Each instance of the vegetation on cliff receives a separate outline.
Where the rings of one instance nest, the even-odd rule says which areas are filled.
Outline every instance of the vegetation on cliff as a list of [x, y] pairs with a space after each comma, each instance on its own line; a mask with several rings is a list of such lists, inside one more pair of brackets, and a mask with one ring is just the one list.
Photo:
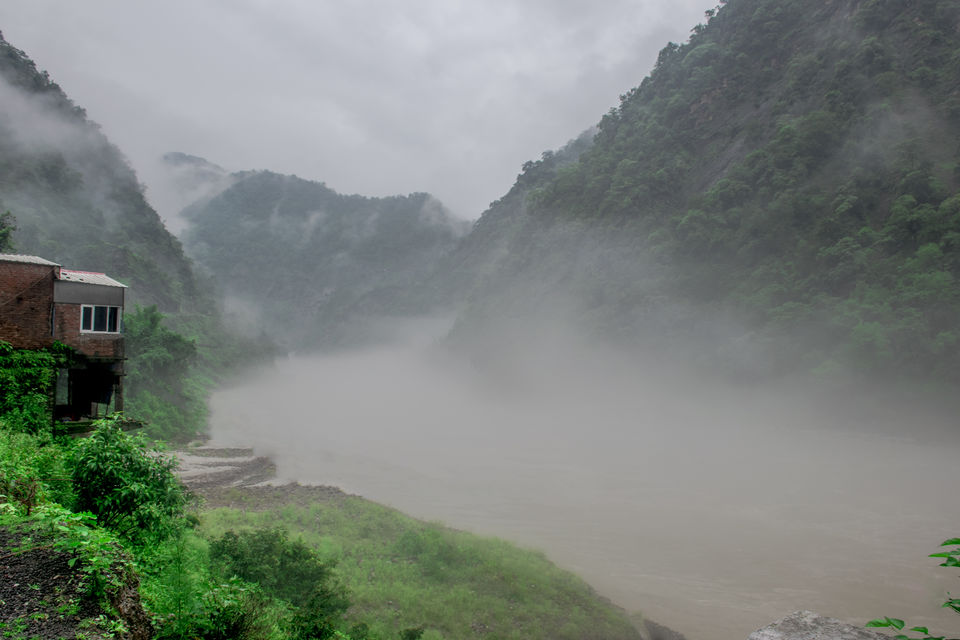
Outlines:
[[[827, 375], [885, 375], [897, 380], [957, 381], [960, 255], [960, 51], [957, 34], [960, 7], [946, 0], [895, 2], [731, 0], [708, 12], [708, 24], [696, 26], [688, 43], [665, 46], [652, 73], [601, 120], [593, 144], [576, 162], [556, 170], [551, 156], [525, 167], [516, 184], [524, 190], [523, 217], [496, 223], [517, 225], [497, 270], [479, 286], [463, 323], [562, 297], [575, 320], [593, 331], [636, 346], [651, 343], [754, 375], [801, 370]], [[476, 229], [500, 217], [501, 202], [484, 215]]]

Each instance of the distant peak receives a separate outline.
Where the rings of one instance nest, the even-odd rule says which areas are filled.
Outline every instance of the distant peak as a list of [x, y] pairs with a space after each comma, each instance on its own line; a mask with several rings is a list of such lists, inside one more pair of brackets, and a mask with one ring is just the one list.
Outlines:
[[224, 168], [201, 157], [180, 152], [166, 152], [162, 157], [163, 162], [168, 165], [175, 167], [190, 167], [198, 169], [206, 169], [226, 174], [227, 172]]

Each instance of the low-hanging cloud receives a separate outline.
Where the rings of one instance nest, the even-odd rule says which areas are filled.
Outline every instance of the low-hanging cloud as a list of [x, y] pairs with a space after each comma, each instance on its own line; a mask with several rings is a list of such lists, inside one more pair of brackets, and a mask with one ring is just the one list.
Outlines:
[[[68, 103], [57, 92], [29, 93], [0, 77], [0, 102], [3, 106], [0, 123], [5, 144], [10, 145], [9, 154], [23, 162], [31, 158], [45, 162], [62, 163], [62, 179], [71, 185], [60, 184], [60, 191], [69, 188], [82, 192], [89, 203], [109, 220], [119, 214], [113, 194], [118, 184], [137, 184], [133, 171], [121, 161], [115, 151], [96, 125], [88, 121], [82, 112]], [[22, 208], [33, 209], [34, 194], [22, 190], [30, 188], [30, 180], [20, 181], [14, 180], [15, 187], [8, 186], [3, 195], [16, 216]]]

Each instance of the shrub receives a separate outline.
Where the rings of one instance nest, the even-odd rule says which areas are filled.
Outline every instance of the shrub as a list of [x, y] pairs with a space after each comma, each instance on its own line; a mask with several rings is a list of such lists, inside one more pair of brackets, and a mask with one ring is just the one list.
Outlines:
[[115, 418], [98, 421], [96, 431], [89, 437], [79, 442], [72, 464], [72, 479], [76, 495], [75, 508], [80, 511], [88, 511], [96, 515], [99, 524], [136, 543], [151, 539], [162, 539], [169, 534], [172, 518], [182, 514], [188, 498], [185, 490], [174, 473], [177, 461], [149, 447], [143, 438], [131, 436], [123, 432]]
[[267, 626], [264, 614], [266, 610], [266, 600], [255, 586], [244, 583], [242, 580], [233, 579], [207, 590], [203, 595], [201, 613], [195, 618], [192, 633], [186, 637], [197, 637], [206, 640], [243, 640], [266, 637], [267, 633]]
[[48, 434], [34, 435], [6, 431], [0, 422], [0, 502], [5, 501], [19, 505], [28, 517], [36, 506], [45, 502], [68, 504], [73, 501], [72, 486], [64, 459], [69, 451], [70, 441], [56, 442]]
[[293, 622], [296, 638], [328, 638], [333, 636], [349, 603], [345, 589], [335, 577], [332, 564], [322, 560], [315, 551], [300, 540], [290, 540], [285, 530], [278, 529], [260, 529], [237, 533], [231, 530], [210, 544], [210, 557], [226, 575], [236, 576], [246, 581], [256, 583], [268, 594], [285, 600], [295, 607]]

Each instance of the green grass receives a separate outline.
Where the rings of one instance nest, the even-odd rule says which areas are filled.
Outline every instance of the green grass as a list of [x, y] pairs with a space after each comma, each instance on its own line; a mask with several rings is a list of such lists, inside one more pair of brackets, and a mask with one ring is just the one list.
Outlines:
[[410, 518], [399, 512], [359, 498], [347, 498], [302, 506], [286, 504], [262, 511], [242, 511], [222, 507], [203, 512], [202, 529], [207, 536], [219, 536], [228, 529], [281, 526], [337, 563], [337, 570], [348, 587], [353, 605], [347, 615], [351, 621], [367, 623], [378, 638], [395, 638], [401, 629], [425, 626], [424, 640], [477, 637], [502, 638], [639, 638], [624, 613], [597, 595], [584, 581], [552, 564], [542, 553], [521, 549], [502, 540], [478, 536]]

